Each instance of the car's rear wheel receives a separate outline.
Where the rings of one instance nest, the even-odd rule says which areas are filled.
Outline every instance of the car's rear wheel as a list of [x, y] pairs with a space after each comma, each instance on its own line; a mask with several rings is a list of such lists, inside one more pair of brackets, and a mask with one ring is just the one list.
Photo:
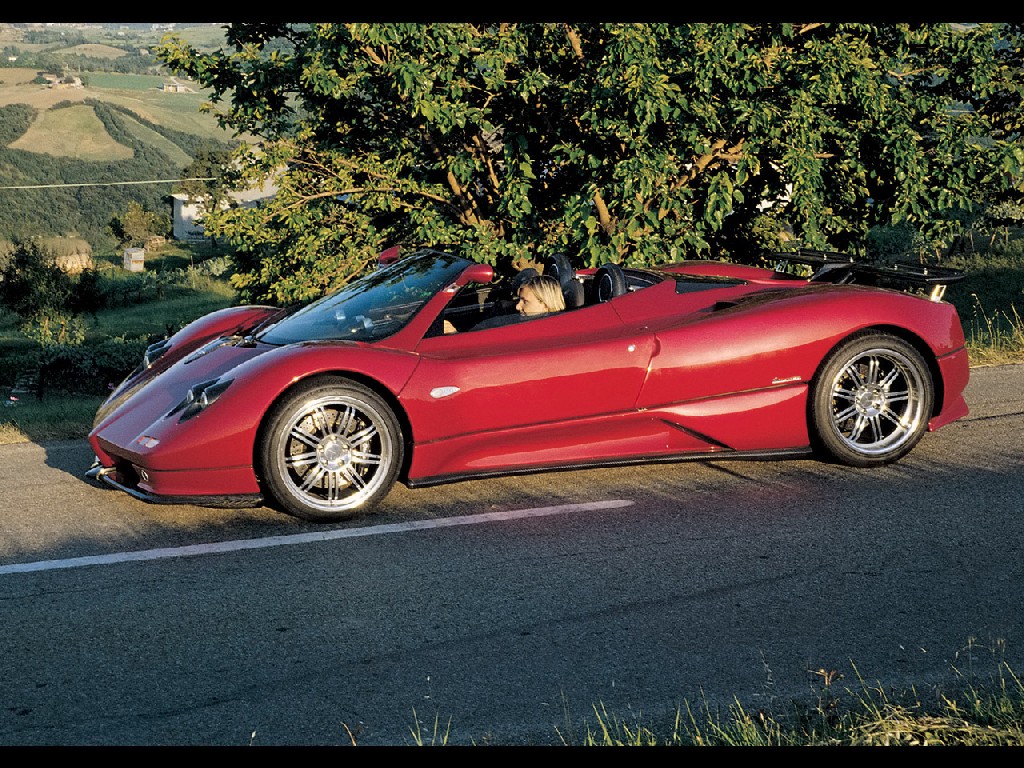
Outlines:
[[299, 386], [276, 404], [268, 414], [261, 431], [258, 456], [261, 479], [269, 496], [287, 512], [303, 519], [321, 522], [341, 520], [368, 511], [390, 491], [402, 465], [404, 449], [401, 430], [397, 418], [384, 400], [369, 388], [342, 377], [324, 377]]
[[933, 404], [934, 390], [928, 366], [920, 353], [910, 344], [890, 334], [870, 333], [851, 338], [832, 353], [816, 377], [811, 394], [811, 427], [819, 447], [836, 460], [852, 466], [870, 466], [892, 462], [907, 454], [919, 442], [926, 430]]

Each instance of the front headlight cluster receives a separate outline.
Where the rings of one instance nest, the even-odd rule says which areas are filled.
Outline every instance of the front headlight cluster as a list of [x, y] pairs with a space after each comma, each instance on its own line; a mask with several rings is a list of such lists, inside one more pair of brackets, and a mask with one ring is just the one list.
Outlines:
[[194, 385], [190, 388], [183, 400], [166, 415], [170, 417], [180, 413], [179, 424], [195, 416], [217, 400], [234, 380], [217, 378]]
[[170, 339], [165, 338], [148, 346], [144, 353], [142, 366], [147, 369], [152, 366], [155, 361], [171, 348], [171, 344]]
[[132, 378], [151, 367], [155, 361], [171, 348], [170, 340], [165, 338], [148, 346], [145, 351], [141, 363], [130, 373], [126, 379]]

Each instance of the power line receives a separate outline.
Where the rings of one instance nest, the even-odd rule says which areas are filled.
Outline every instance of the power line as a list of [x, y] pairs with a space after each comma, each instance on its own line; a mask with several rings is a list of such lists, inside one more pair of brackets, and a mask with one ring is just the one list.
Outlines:
[[63, 183], [39, 185], [30, 185], [0, 186], [0, 190], [48, 189], [51, 188], [62, 188], [96, 186], [131, 185], [174, 183], [192, 181], [210, 181], [215, 180], [215, 177], [201, 177], [199, 178], [173, 179], [167, 179], [132, 181], [96, 182], [72, 183]]

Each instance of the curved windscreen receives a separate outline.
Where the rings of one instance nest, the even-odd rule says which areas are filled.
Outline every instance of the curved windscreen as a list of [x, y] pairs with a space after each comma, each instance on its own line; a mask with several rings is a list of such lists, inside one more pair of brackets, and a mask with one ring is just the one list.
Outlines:
[[441, 252], [428, 250], [419, 252], [359, 278], [341, 289], [304, 307], [266, 330], [258, 337], [261, 342], [278, 345], [315, 340], [344, 340], [377, 341], [402, 329], [428, 300], [449, 284], [473, 262]]

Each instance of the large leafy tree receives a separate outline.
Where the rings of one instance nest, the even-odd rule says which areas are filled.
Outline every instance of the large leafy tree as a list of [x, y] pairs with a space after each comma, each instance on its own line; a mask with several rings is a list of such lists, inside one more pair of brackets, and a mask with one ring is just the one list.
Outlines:
[[741, 24], [244, 24], [227, 27], [227, 48], [204, 54], [171, 36], [158, 53], [164, 63], [213, 90], [211, 105], [224, 125], [258, 140], [242, 145], [226, 176], [235, 185], [274, 175], [279, 193], [265, 206], [210, 211], [205, 222], [211, 233], [228, 238], [239, 252], [236, 286], [248, 300], [287, 302], [314, 297], [369, 268], [377, 252], [392, 245], [448, 247], [503, 267], [559, 250], [591, 266], [607, 260], [644, 265], [682, 258], [727, 258], [754, 261], [789, 237], [809, 247], [860, 249], [872, 225], [905, 223], [938, 247], [950, 241], [961, 221], [986, 200], [1019, 186], [1023, 158], [1014, 113], [1021, 101], [1020, 31], [1003, 25]]

